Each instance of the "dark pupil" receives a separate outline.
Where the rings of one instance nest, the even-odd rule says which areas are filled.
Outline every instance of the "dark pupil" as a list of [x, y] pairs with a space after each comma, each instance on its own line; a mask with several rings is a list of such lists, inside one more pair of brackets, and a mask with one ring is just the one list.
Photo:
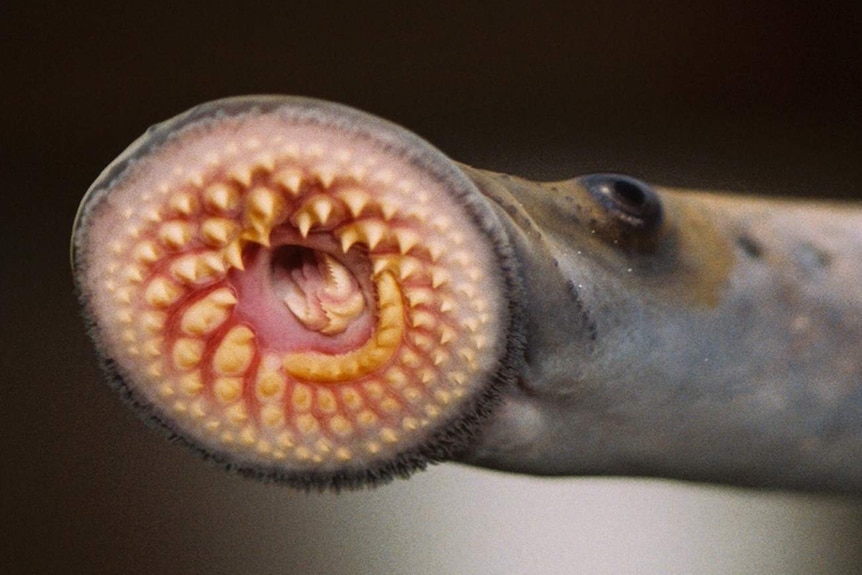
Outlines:
[[619, 203], [627, 205], [634, 208], [642, 208], [646, 200], [646, 196], [642, 188], [636, 184], [625, 180], [617, 180], [610, 183], [613, 193], [612, 197], [616, 199]]

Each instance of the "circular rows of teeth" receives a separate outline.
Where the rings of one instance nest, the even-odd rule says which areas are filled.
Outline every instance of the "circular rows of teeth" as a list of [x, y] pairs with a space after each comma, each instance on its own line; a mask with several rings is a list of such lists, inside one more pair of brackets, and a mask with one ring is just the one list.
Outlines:
[[[129, 355], [146, 357], [149, 377], [160, 381], [157, 392], [176, 415], [184, 415], [223, 443], [240, 445], [277, 459], [291, 457], [297, 460], [350, 459], [358, 446], [338, 440], [361, 435], [360, 449], [372, 455], [409, 433], [430, 425], [450, 403], [468, 393], [469, 374], [479, 368], [479, 357], [487, 344], [488, 305], [474, 285], [482, 276], [465, 247], [464, 238], [445, 215], [434, 214], [426, 195], [407, 182], [396, 182], [389, 171], [372, 172], [370, 165], [354, 165], [345, 170], [350, 154], [337, 153], [337, 163], [318, 163], [313, 170], [302, 169], [295, 160], [302, 157], [294, 147], [277, 162], [265, 153], [252, 162], [219, 169], [218, 157], [209, 156], [210, 177], [193, 174], [177, 184], [163, 184], [144, 199], [151, 202], [138, 214], [127, 211], [126, 237], [110, 245], [115, 257], [106, 286], [120, 306], [117, 316]], [[249, 241], [268, 245], [272, 229], [287, 222], [304, 237], [315, 231], [331, 231], [345, 253], [358, 243], [368, 251], [376, 279], [388, 272], [396, 277], [407, 308], [408, 335], [387, 369], [354, 384], [333, 387], [308, 385], [264, 363], [253, 366], [257, 351], [252, 328], [240, 325], [231, 326], [208, 351], [207, 337], [228, 323], [237, 298], [229, 287], [217, 287], [188, 305], [186, 299], [197, 290], [224, 280], [230, 267], [242, 269], [242, 246]], [[168, 345], [162, 333], [169, 317], [176, 315], [182, 335]], [[388, 193], [372, 198], [365, 185], [384, 186]], [[208, 393], [202, 371], [217, 376]], [[322, 150], [310, 149], [305, 159], [323, 158]], [[416, 230], [425, 228], [432, 232], [423, 236]], [[253, 399], [245, 390], [253, 385]]]

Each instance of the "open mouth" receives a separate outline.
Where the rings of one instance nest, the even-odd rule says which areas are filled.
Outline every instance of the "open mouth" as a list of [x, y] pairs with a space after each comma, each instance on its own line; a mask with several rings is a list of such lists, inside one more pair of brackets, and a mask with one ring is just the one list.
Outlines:
[[214, 103], [161, 125], [137, 142], [94, 184], [81, 206], [74, 239], [76, 278], [100, 351], [134, 401], [177, 435], [205, 453], [245, 471], [303, 484], [350, 485], [406, 473], [457, 448], [492, 393], [493, 379], [509, 347], [505, 241], [495, 219], [467, 178], [431, 147], [403, 130], [351, 110], [305, 100], [263, 99]]

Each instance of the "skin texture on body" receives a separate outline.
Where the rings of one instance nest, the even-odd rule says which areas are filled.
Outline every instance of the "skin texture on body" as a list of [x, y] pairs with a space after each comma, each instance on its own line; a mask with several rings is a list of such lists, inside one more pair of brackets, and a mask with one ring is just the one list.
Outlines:
[[378, 483], [446, 458], [514, 472], [557, 475], [645, 475], [765, 487], [862, 493], [862, 207], [779, 201], [653, 187], [622, 175], [593, 175], [556, 183], [537, 183], [456, 164], [417, 137], [387, 122], [340, 106], [293, 97], [246, 97], [208, 103], [150, 130], [104, 171], [83, 200], [73, 235], [73, 268], [94, 340], [118, 389], [148, 418], [203, 454], [247, 474], [307, 488], [348, 487]]

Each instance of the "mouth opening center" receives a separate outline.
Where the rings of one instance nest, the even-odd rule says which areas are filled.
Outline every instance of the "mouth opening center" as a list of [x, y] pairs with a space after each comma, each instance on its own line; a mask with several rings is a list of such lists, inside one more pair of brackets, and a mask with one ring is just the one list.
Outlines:
[[325, 252], [298, 245], [285, 245], [275, 249], [271, 262], [271, 271], [273, 282], [278, 288], [282, 301], [296, 319], [308, 329], [327, 335], [336, 335], [342, 333], [365, 312], [367, 305], [360, 283], [347, 264]]

